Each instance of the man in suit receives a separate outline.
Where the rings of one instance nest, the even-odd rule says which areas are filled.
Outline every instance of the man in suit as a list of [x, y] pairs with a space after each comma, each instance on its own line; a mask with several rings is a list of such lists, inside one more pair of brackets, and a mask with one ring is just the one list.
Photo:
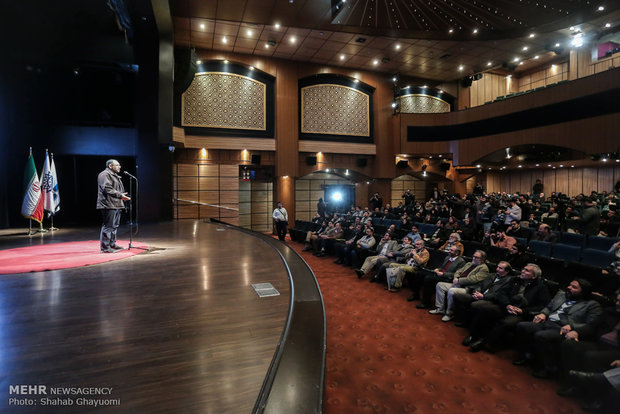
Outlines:
[[[412, 251], [414, 247], [413, 241], [410, 237], [406, 236], [402, 239], [402, 243], [393, 250], [387, 253], [384, 258], [380, 258], [375, 265], [376, 274], [370, 278], [370, 282], [373, 283], [378, 282], [384, 278], [387, 269], [392, 263], [404, 261], [406, 255]], [[361, 277], [360, 273], [357, 274]]]
[[[513, 330], [519, 322], [531, 320], [531, 315], [540, 311], [551, 299], [548, 289], [542, 278], [542, 272], [539, 266], [530, 262], [522, 268], [520, 275], [515, 282], [514, 291], [508, 293], [503, 291], [497, 292], [496, 302], [508, 304], [497, 314], [496, 309], [472, 303], [470, 333], [478, 339], [472, 340], [469, 346], [472, 352], [477, 352], [483, 349], [493, 353], [500, 342], [508, 332]], [[506, 295], [508, 297], [499, 297]]]
[[576, 334], [582, 339], [594, 338], [602, 313], [602, 309], [599, 303], [591, 299], [592, 285], [584, 279], [575, 279], [568, 286], [566, 291], [559, 291], [545, 308], [535, 316], [532, 322], [520, 322], [517, 326], [517, 333], [518, 347], [522, 356], [513, 362], [516, 365], [523, 365], [531, 361], [535, 362], [537, 368], [532, 374], [539, 378], [547, 378], [555, 375], [559, 369], [558, 357], [561, 343], [565, 340], [570, 340]]
[[508, 262], [504, 261], [500, 261], [497, 265], [495, 274], [492, 274], [477, 286], [470, 288], [464, 293], [454, 293], [455, 310], [466, 309], [465, 313], [471, 316], [466, 324], [469, 328], [471, 334], [463, 340], [463, 345], [468, 346], [473, 342], [479, 339], [480, 326], [485, 321], [478, 316], [485, 313], [480, 311], [483, 309], [490, 313], [503, 315], [504, 308], [508, 305], [510, 296], [515, 286], [516, 277], [511, 276], [512, 268]]
[[[379, 261], [383, 259], [387, 260], [387, 254], [397, 249], [398, 245], [396, 240], [391, 240], [391, 232], [386, 232], [376, 247], [375, 251], [376, 255], [368, 256], [364, 261], [360, 269], [354, 269], [359, 279], [365, 275], [372, 270], [372, 269], [377, 263]], [[410, 244], [411, 238], [407, 238]]]
[[422, 303], [415, 306], [420, 309], [427, 309], [431, 307], [431, 302], [435, 292], [435, 287], [438, 282], [445, 281], [447, 282], [453, 280], [456, 271], [465, 264], [465, 260], [461, 256], [461, 251], [459, 247], [455, 245], [450, 248], [448, 256], [444, 260], [441, 266], [433, 270], [431, 274], [424, 274], [417, 272], [411, 280], [411, 287], [414, 294], [406, 300], [410, 301], [417, 300], [420, 288], [423, 287]]
[[[391, 291], [398, 291], [402, 285], [402, 281], [406, 273], [414, 273], [418, 267], [426, 265], [431, 255], [425, 247], [425, 242], [422, 240], [417, 240], [414, 245], [414, 249], [407, 253], [405, 257], [406, 263], [390, 263], [389, 267], [386, 271], [386, 277], [388, 284], [388, 289]], [[391, 283], [391, 278], [394, 278], [394, 284]]]
[[486, 264], [486, 253], [481, 250], [476, 250], [472, 257], [472, 261], [457, 270], [451, 282], [438, 282], [436, 285], [435, 309], [429, 311], [430, 314], [443, 314], [442, 321], [447, 322], [453, 319], [454, 295], [457, 293], [466, 293], [466, 287], [478, 285], [489, 276], [489, 270]]

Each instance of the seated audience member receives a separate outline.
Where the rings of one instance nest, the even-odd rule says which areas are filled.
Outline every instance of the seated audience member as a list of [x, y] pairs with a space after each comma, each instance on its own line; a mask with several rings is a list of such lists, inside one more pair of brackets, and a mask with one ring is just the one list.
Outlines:
[[528, 228], [537, 228], [540, 224], [540, 220], [536, 217], [534, 213], [531, 213], [528, 222]]
[[556, 233], [552, 232], [549, 225], [543, 223], [539, 225], [538, 230], [532, 236], [531, 240], [548, 242], [552, 243], [556, 243], [558, 238]]
[[[587, 395], [582, 394], [584, 390], [579, 388], [576, 383], [570, 381], [570, 372], [579, 371], [591, 372], [590, 377], [605, 371], [610, 368], [609, 361], [620, 360], [620, 290], [616, 295], [615, 305], [612, 309], [605, 308], [604, 323], [603, 328], [597, 333], [598, 341], [590, 341], [580, 340], [578, 332], [574, 331], [567, 334], [567, 339], [573, 339], [564, 341], [561, 346], [561, 354], [562, 368], [565, 373], [563, 380], [570, 383], [557, 391], [559, 395], [564, 396], [594, 397], [587, 402], [587, 407], [593, 408], [602, 406], [602, 402], [597, 393], [592, 392]], [[604, 383], [600, 380], [599, 384], [605, 388]], [[576, 375], [582, 377], [586, 375]]]
[[522, 365], [533, 361], [535, 370], [532, 374], [539, 378], [546, 378], [556, 375], [559, 369], [559, 362], [558, 358], [561, 343], [566, 340], [570, 340], [577, 333], [582, 340], [587, 340], [595, 335], [602, 312], [601, 306], [595, 301], [591, 299], [592, 285], [584, 279], [575, 279], [568, 286], [566, 291], [560, 290], [543, 310], [533, 318], [533, 322], [521, 322], [517, 324], [517, 342], [521, 357], [514, 361], [514, 365]]
[[335, 223], [330, 222], [326, 231], [321, 234], [316, 238], [312, 240], [312, 245], [316, 255], [320, 257], [325, 256], [326, 247], [328, 240], [332, 240], [340, 239], [344, 236], [344, 232], [339, 221]]
[[419, 266], [425, 266], [431, 255], [425, 247], [425, 243], [423, 240], [419, 240], [414, 243], [414, 247], [410, 252], [405, 255], [405, 264], [395, 263], [390, 263], [386, 271], [386, 277], [388, 290], [395, 292], [399, 290], [402, 285], [402, 281], [406, 273], [412, 273], [416, 271]]
[[308, 231], [306, 235], [305, 244], [305, 248], [301, 251], [308, 251], [312, 250], [312, 244], [314, 239], [318, 238], [321, 234], [327, 230], [329, 221], [325, 220], [321, 222], [321, 227], [316, 231]]
[[458, 233], [454, 232], [450, 234], [448, 239], [444, 244], [439, 247], [439, 250], [445, 251], [449, 252], [452, 246], [454, 246], [458, 247], [460, 252], [459, 255], [462, 255], [464, 250], [464, 246], [461, 242], [461, 237]]
[[[597, 412], [606, 407], [604, 412], [614, 413], [617, 411], [618, 403], [618, 397], [620, 397], [620, 358], [608, 364], [607, 368], [603, 373], [595, 372], [588, 372], [572, 370], [568, 372], [569, 381], [574, 384], [580, 391], [579, 396], [582, 400], [581, 407], [584, 411]], [[615, 401], [611, 401], [605, 406], [605, 401], [612, 392], [615, 397]]]
[[448, 282], [453, 280], [456, 271], [465, 265], [465, 261], [461, 256], [462, 252], [458, 246], [454, 245], [450, 248], [449, 254], [444, 260], [442, 264], [439, 268], [434, 269], [432, 274], [425, 275], [417, 273], [412, 276], [410, 285], [413, 293], [407, 300], [409, 301], [418, 300], [420, 288], [423, 288], [422, 302], [415, 307], [419, 309], [427, 309], [431, 307], [432, 298], [434, 297], [436, 284], [442, 281]]
[[556, 211], [555, 207], [551, 206], [548, 211], [541, 214], [541, 220], [543, 220], [546, 218], [552, 218], [559, 219], [559, 215]]
[[516, 277], [511, 276], [512, 268], [508, 262], [504, 261], [500, 261], [496, 268], [495, 274], [491, 274], [478, 285], [468, 289], [463, 293], [456, 292], [454, 296], [455, 304], [455, 309], [470, 308], [465, 311], [470, 317], [460, 318], [466, 321], [463, 325], [469, 326], [470, 335], [464, 339], [463, 345], [468, 346], [481, 338], [481, 331], [487, 332], [480, 325], [487, 322], [481, 315], [488, 313], [492, 313], [499, 316], [497, 319], [503, 315], [505, 307], [509, 304], [510, 297], [515, 288]]
[[[380, 259], [375, 266], [376, 272], [374, 276], [370, 278], [370, 282], [374, 283], [382, 280], [385, 275], [386, 270], [391, 263], [398, 262], [403, 262], [406, 255], [415, 247], [410, 237], [405, 236], [402, 241], [402, 244], [398, 245], [396, 249], [386, 254], [385, 257]], [[361, 278], [365, 274], [363, 271]], [[360, 274], [358, 272], [358, 277]]]
[[609, 210], [602, 215], [600, 222], [600, 235], [606, 237], [618, 237], [620, 234], [620, 218], [615, 210]]
[[508, 250], [503, 258], [503, 260], [508, 262], [511, 265], [512, 269], [521, 269], [527, 264], [533, 261], [533, 255], [527, 251], [527, 247], [523, 244], [517, 242]]
[[452, 282], [438, 282], [436, 285], [435, 309], [428, 311], [432, 314], [443, 314], [442, 321], [447, 322], [454, 318], [453, 310], [454, 308], [454, 295], [458, 293], [466, 293], [467, 286], [474, 286], [480, 283], [489, 276], [489, 270], [486, 264], [486, 253], [481, 250], [477, 250], [472, 257], [472, 261], [466, 264], [455, 272]]
[[454, 216], [450, 216], [447, 223], [445, 225], [446, 230], [448, 230], [452, 232], [456, 232], [458, 230], [459, 226], [458, 221]]
[[495, 233], [486, 234], [483, 243], [488, 242], [491, 246], [495, 246], [500, 248], [509, 249], [516, 243], [516, 239], [513, 238], [515, 237], [507, 236], [503, 231], [499, 231]]
[[[359, 278], [363, 277], [367, 273], [377, 264], [377, 262], [384, 258], [387, 260], [387, 254], [397, 249], [398, 245], [396, 240], [392, 240], [390, 232], [386, 232], [374, 250], [375, 255], [373, 255], [366, 257], [363, 264], [360, 269], [354, 269]], [[410, 240], [409, 238], [406, 239]]]
[[477, 231], [475, 222], [471, 219], [469, 218], [465, 218], [463, 224], [459, 229], [458, 232], [461, 236], [462, 240], [467, 240], [469, 241], [474, 240]]
[[530, 233], [529, 232], [529, 231], [523, 228], [520, 221], [513, 221], [506, 231], [505, 233], [507, 236], [523, 238], [528, 238]]
[[448, 239], [450, 235], [450, 232], [444, 228], [444, 223], [439, 219], [436, 223], [436, 229], [432, 234], [428, 236], [429, 238], [428, 243], [430, 247], [436, 248], [442, 245], [444, 241]]
[[354, 232], [351, 238], [347, 240], [343, 243], [335, 246], [335, 255], [339, 258], [334, 262], [337, 264], [346, 264], [349, 258], [350, 251], [356, 246], [358, 240], [366, 234], [361, 224], [358, 219], [358, 222], [355, 226]]
[[[515, 289], [509, 296], [508, 303], [501, 314], [497, 314], [491, 309], [484, 307], [472, 309], [471, 320], [478, 319], [476, 330], [476, 335], [478, 339], [470, 343], [470, 351], [475, 352], [485, 349], [490, 352], [494, 352], [507, 333], [514, 330], [519, 322], [531, 320], [531, 315], [540, 311], [550, 300], [549, 291], [542, 278], [542, 271], [538, 265], [531, 263], [524, 266], [519, 277], [515, 282]], [[507, 299], [497, 299], [503, 302]]]
[[611, 246], [608, 251], [615, 254], [616, 258], [620, 258], [620, 241], [618, 241]]
[[422, 237], [417, 226], [413, 225], [410, 232], [409, 232], [406, 236], [412, 239], [413, 243], [414, 243], [419, 240], [423, 238]]
[[363, 260], [369, 255], [372, 248], [376, 244], [376, 240], [374, 236], [374, 230], [370, 227], [366, 227], [366, 234], [361, 238], [357, 241], [355, 248], [351, 250], [350, 255], [350, 260], [351, 266], [355, 267], [359, 266], [359, 260]]

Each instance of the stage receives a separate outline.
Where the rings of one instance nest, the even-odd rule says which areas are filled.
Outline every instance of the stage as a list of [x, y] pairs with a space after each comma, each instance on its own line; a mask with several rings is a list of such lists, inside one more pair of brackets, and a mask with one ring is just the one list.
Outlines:
[[[290, 289], [288, 272], [282, 254], [261, 239], [221, 224], [196, 221], [179, 221], [141, 226], [133, 241], [148, 244], [150, 251], [111, 262], [60, 270], [0, 275], [0, 404], [2, 412], [50, 412], [57, 399], [73, 399], [70, 407], [60, 401], [58, 412], [129, 412], [152, 413], [184, 412], [191, 413], [251, 413], [280, 340], [289, 314]], [[0, 249], [99, 239], [99, 228], [76, 228], [28, 237], [14, 229], [0, 232]], [[259, 298], [251, 284], [270, 282], [281, 295]], [[15, 385], [44, 386], [47, 394], [22, 394]], [[50, 391], [65, 389], [80, 393], [96, 389], [101, 395], [50, 395]], [[37, 405], [17, 409], [16, 404], [25, 399], [33, 399]], [[101, 406], [96, 408], [85, 400], [78, 403], [78, 397], [99, 401]], [[127, 228], [119, 233], [119, 239], [128, 240]]]

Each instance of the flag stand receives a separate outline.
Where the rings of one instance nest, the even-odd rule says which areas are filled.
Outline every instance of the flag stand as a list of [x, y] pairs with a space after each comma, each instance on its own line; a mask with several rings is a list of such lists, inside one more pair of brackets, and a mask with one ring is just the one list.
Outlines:
[[45, 233], [49, 231], [48, 230], [43, 228], [43, 224], [41, 220], [40, 225], [40, 227], [38, 231], [41, 233]]
[[54, 227], [53, 222], [53, 216], [54, 218], [53, 214], [50, 218], [51, 221], [49, 231], [54, 231], [59, 230], [58, 228]]
[[31, 236], [35, 234], [37, 232], [32, 230], [32, 219], [29, 219], [29, 230], [27, 234], [29, 236]]

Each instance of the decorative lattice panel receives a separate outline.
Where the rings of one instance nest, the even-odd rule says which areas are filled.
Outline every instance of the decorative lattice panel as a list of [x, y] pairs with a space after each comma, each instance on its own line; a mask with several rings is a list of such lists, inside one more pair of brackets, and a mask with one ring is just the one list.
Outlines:
[[182, 126], [236, 129], [266, 130], [266, 85], [253, 79], [232, 73], [206, 72], [204, 73], [196, 74], [192, 83], [182, 97]]
[[400, 113], [435, 113], [450, 112], [450, 104], [447, 102], [435, 97], [424, 95], [405, 95], [400, 97]]
[[301, 126], [301, 133], [358, 136], [370, 137], [370, 114], [369, 95], [349, 87], [332, 84], [321, 84], [301, 88], [302, 113]]

